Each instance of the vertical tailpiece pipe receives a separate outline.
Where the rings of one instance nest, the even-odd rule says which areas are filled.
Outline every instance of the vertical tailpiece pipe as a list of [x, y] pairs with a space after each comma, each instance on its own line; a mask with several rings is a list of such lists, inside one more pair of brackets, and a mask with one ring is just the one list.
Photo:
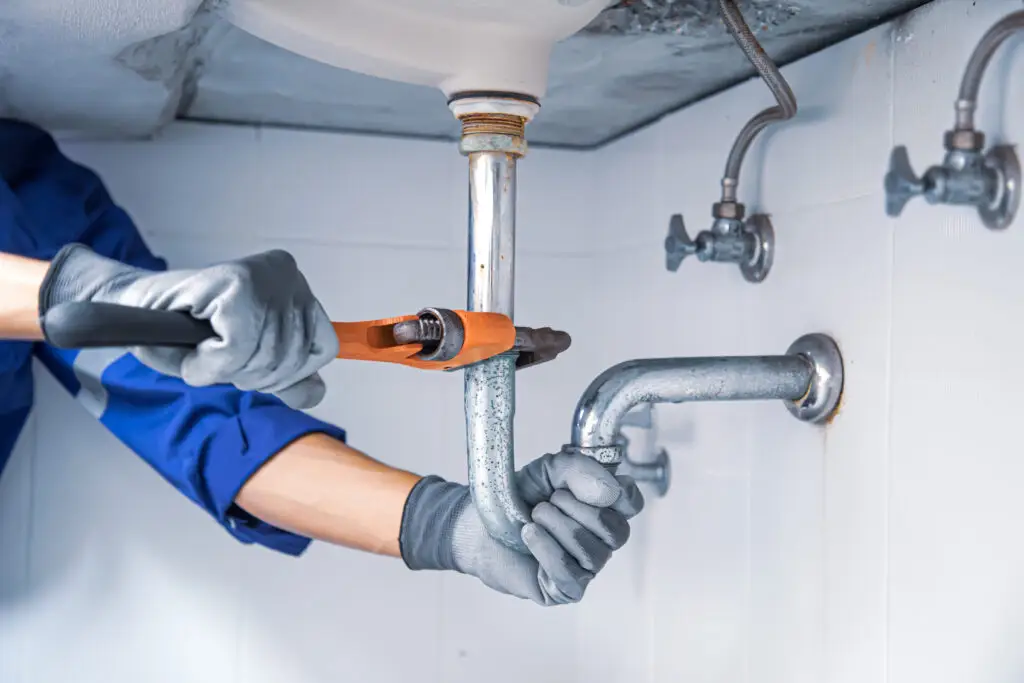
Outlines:
[[[454, 97], [449, 106], [462, 124], [460, 151], [469, 160], [468, 287], [468, 310], [504, 314], [512, 319], [514, 312], [516, 175], [517, 160], [526, 154], [525, 126], [537, 109], [536, 103], [513, 95], [507, 97], [479, 96]], [[530, 520], [530, 511], [519, 496], [515, 484], [513, 427], [514, 423], [516, 354], [511, 352], [466, 368], [465, 374], [465, 399], [469, 484], [474, 503], [489, 534], [512, 549], [527, 553], [520, 530]]]

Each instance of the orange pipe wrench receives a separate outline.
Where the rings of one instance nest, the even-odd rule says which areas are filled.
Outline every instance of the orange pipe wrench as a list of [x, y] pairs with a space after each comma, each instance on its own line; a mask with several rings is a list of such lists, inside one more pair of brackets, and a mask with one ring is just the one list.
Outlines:
[[[517, 352], [517, 370], [552, 360], [570, 347], [571, 337], [566, 333], [546, 328], [515, 327], [510, 318], [501, 314], [430, 308], [413, 315], [362, 322], [334, 322], [333, 326], [339, 342], [338, 359], [396, 363], [420, 369], [454, 370], [509, 352]], [[48, 342], [56, 347], [74, 349], [104, 347], [158, 346], [191, 348], [217, 335], [208, 321], [198, 320], [183, 312], [150, 310], [112, 304], [70, 302], [53, 307], [41, 320]]]
[[364, 322], [334, 322], [333, 326], [339, 342], [338, 359], [360, 360], [396, 363], [422, 369], [439, 369], [450, 370], [469, 365], [512, 350], [515, 345], [516, 330], [510, 319], [503, 315], [487, 313], [474, 313], [444, 309], [427, 309], [419, 314]]

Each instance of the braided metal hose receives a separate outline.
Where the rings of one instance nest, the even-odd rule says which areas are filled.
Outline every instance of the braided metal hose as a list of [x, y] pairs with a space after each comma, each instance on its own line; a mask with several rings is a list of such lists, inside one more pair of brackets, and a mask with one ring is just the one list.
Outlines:
[[966, 131], [974, 130], [974, 114], [976, 109], [981, 82], [987, 67], [997, 49], [1010, 37], [1020, 30], [1024, 29], [1024, 11], [1018, 11], [1005, 17], [993, 26], [983, 37], [972, 54], [964, 75], [957, 104], [956, 129]]
[[797, 112], [796, 98], [788, 83], [754, 36], [734, 0], [719, 0], [719, 5], [726, 27], [777, 100], [778, 105], [764, 110], [753, 117], [740, 132], [729, 154], [722, 184], [722, 202], [736, 202], [736, 190], [743, 161], [756, 136], [771, 124], [793, 118]]

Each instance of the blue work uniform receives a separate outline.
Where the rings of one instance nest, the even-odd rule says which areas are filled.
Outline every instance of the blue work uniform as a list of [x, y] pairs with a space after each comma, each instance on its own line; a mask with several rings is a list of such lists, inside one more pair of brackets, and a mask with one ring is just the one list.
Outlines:
[[[280, 450], [304, 435], [321, 432], [344, 442], [345, 434], [341, 429], [289, 408], [273, 396], [222, 386], [196, 388], [148, 368], [122, 349], [67, 351], [39, 343], [0, 341], [0, 475], [29, 413], [33, 398], [31, 360], [34, 355], [104, 426], [183, 494], [210, 514], [240, 542], [258, 544], [292, 555], [299, 555], [311, 541], [258, 520], [234, 505], [235, 497], [248, 478]], [[165, 270], [167, 264], [149, 251], [128, 214], [115, 204], [97, 174], [65, 158], [50, 135], [27, 123], [0, 119], [0, 251], [48, 261], [67, 243], [82, 242], [100, 254], [146, 270]]]

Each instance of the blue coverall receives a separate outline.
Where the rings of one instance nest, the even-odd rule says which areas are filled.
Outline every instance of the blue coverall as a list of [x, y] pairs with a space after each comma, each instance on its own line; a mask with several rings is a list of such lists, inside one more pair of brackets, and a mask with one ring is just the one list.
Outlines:
[[[344, 441], [345, 431], [287, 407], [272, 396], [221, 386], [194, 388], [150, 369], [122, 350], [65, 351], [40, 343], [0, 342], [0, 476], [29, 413], [33, 399], [31, 360], [33, 355], [119, 439], [189, 499], [207, 511], [240, 542], [259, 544], [294, 556], [303, 552], [311, 540], [258, 521], [232, 502], [247, 479], [280, 450], [305, 434], [323, 433]], [[78, 241], [107, 257], [150, 270], [166, 270], [166, 264], [149, 251], [128, 214], [115, 204], [97, 175], [63, 156], [50, 135], [26, 123], [0, 119], [0, 251], [49, 261], [63, 245]]]

